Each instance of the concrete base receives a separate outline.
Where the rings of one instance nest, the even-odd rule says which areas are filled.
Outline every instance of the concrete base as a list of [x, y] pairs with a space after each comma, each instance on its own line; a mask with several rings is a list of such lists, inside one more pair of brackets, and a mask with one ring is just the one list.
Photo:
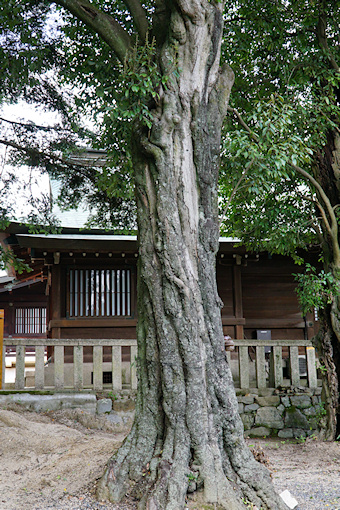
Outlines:
[[5, 406], [12, 403], [19, 404], [26, 408], [26, 409], [38, 412], [44, 412], [53, 410], [81, 408], [91, 413], [95, 414], [97, 411], [97, 400], [95, 394], [87, 393], [55, 393], [50, 395], [23, 393], [12, 393], [10, 394], [0, 394], [0, 406]]

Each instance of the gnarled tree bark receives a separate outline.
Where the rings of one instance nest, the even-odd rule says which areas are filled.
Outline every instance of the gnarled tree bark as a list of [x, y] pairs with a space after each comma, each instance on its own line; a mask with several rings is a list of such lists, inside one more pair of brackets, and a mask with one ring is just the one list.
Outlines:
[[[340, 296], [333, 296], [330, 303], [320, 313], [320, 329], [314, 341], [319, 355], [320, 363], [326, 368], [323, 372], [323, 390], [322, 397], [327, 413], [327, 426], [324, 432], [324, 440], [335, 440], [340, 434], [340, 396], [339, 392], [340, 370]], [[327, 135], [327, 144], [316, 156], [315, 176], [328, 198], [335, 215], [340, 202], [340, 138], [339, 133], [330, 131]], [[338, 238], [338, 222], [337, 218], [333, 221], [336, 234], [332, 236], [330, 231], [325, 228], [324, 222], [320, 222], [323, 229], [323, 242], [322, 247], [325, 272], [331, 272], [335, 282], [340, 282], [340, 265], [339, 258], [340, 248]]]
[[249, 500], [259, 508], [276, 510], [287, 508], [274, 491], [267, 470], [255, 461], [243, 439], [243, 426], [238, 413], [238, 405], [225, 353], [221, 320], [221, 305], [216, 286], [215, 259], [218, 248], [219, 231], [217, 193], [221, 128], [234, 76], [227, 66], [220, 68], [219, 60], [222, 31], [222, 4], [183, 0], [170, 7], [169, 30], [160, 50], [160, 66], [164, 74], [169, 74], [175, 61], [179, 72], [162, 92], [162, 100], [154, 109], [154, 122], [151, 130], [136, 129], [134, 141], [134, 159], [139, 237], [138, 310], [138, 390], [135, 420], [131, 431], [119, 451], [109, 462], [105, 473], [98, 486], [99, 498], [119, 501], [129, 490], [140, 499], [140, 509], [175, 510], [184, 509], [188, 490], [200, 489], [203, 502], [230, 510], [245, 508], [242, 500]]

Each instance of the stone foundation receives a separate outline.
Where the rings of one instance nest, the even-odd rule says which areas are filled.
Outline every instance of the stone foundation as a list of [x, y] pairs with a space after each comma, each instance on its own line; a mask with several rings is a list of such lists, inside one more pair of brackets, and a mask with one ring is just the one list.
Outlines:
[[[259, 437], [302, 438], [318, 433], [324, 426], [325, 411], [321, 399], [321, 388], [312, 389], [304, 387], [299, 388], [269, 389], [254, 389], [244, 390], [236, 389], [239, 406], [239, 412], [244, 425], [245, 437]], [[109, 420], [115, 423], [122, 422], [121, 413], [127, 413], [129, 418], [132, 419], [134, 407], [134, 394], [129, 391], [117, 392], [116, 396], [109, 392], [103, 392], [99, 395], [89, 392], [76, 393], [72, 392], [24, 392], [0, 392], [0, 407], [13, 403], [20, 404], [28, 409], [40, 412], [45, 412], [49, 410], [80, 408], [94, 414], [106, 415]]]
[[263, 389], [263, 390], [252, 388], [248, 390], [236, 390], [239, 406], [239, 412], [244, 425], [246, 437], [262, 437], [277, 436], [281, 438], [297, 438], [306, 437], [319, 432], [323, 427], [325, 412], [321, 399], [321, 388], [314, 389], [303, 387], [297, 388], [271, 389]]

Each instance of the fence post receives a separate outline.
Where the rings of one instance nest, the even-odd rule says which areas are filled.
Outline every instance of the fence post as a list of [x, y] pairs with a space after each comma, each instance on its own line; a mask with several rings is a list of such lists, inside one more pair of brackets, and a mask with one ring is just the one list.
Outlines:
[[277, 345], [273, 347], [270, 357], [270, 387], [275, 388], [281, 386], [283, 381], [282, 360], [282, 346], [277, 346]]
[[62, 390], [64, 387], [64, 345], [55, 345], [54, 348], [54, 375], [55, 380], [54, 382], [56, 391], [57, 390]]
[[43, 390], [44, 388], [44, 351], [45, 349], [43, 345], [38, 345], [36, 346], [35, 347], [35, 388], [38, 390]]
[[294, 386], [299, 386], [300, 384], [299, 365], [299, 361], [298, 354], [299, 350], [298, 346], [290, 346], [289, 350], [290, 352], [290, 371], [291, 385]]
[[25, 385], [25, 353], [26, 349], [25, 345], [17, 345], [16, 348], [16, 366], [15, 389], [24, 389]]
[[0, 308], [0, 389], [4, 389], [5, 373], [5, 354], [3, 342], [4, 322], [4, 310]]
[[122, 361], [121, 363], [122, 355], [122, 349], [121, 345], [113, 345], [112, 348], [112, 386], [114, 390], [122, 390]]
[[315, 351], [314, 347], [310, 346], [306, 346], [307, 365], [308, 381], [310, 389], [311, 388], [316, 388], [317, 386], [317, 375], [316, 368]]
[[265, 350], [264, 346], [256, 346], [256, 375], [257, 387], [263, 389], [261, 388], [266, 388], [266, 375], [265, 354]]
[[137, 360], [137, 345], [133, 345], [135, 346], [131, 346], [131, 352], [130, 350], [131, 356], [130, 362], [131, 364], [131, 389], [133, 390], [137, 389], [137, 377], [136, 373], [137, 366], [136, 368]]
[[239, 367], [240, 387], [241, 389], [248, 388], [249, 388], [250, 384], [249, 383], [249, 360], [248, 345], [244, 345], [246, 346], [239, 346]]
[[93, 389], [96, 391], [102, 391], [103, 387], [103, 349], [101, 345], [94, 345], [93, 348]]

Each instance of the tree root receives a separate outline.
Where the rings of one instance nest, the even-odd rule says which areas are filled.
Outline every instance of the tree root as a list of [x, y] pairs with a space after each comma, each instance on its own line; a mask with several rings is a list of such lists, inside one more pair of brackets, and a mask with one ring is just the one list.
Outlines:
[[[98, 484], [97, 491], [97, 497], [101, 500], [108, 500], [112, 502], [120, 502], [126, 494], [139, 500], [138, 510], [178, 510], [186, 508], [189, 501], [197, 502], [201, 505], [215, 505], [210, 507], [226, 510], [245, 510], [244, 500], [250, 501], [259, 508], [269, 510], [286, 510], [286, 506], [281, 499], [274, 491], [267, 469], [256, 461], [250, 451], [245, 447], [246, 456], [243, 465], [236, 470], [229, 465], [232, 470], [227, 477], [220, 461], [221, 457], [217, 447], [208, 449], [200, 455], [195, 457], [195, 463], [200, 456], [203, 461], [200, 465], [193, 463], [193, 457], [189, 455], [190, 449], [186, 452], [178, 452], [170, 459], [166, 457], [167, 453], [161, 450], [142, 466], [143, 448], [132, 431], [125, 442], [117, 453], [109, 462], [105, 472]], [[138, 474], [136, 465], [140, 470]]]

